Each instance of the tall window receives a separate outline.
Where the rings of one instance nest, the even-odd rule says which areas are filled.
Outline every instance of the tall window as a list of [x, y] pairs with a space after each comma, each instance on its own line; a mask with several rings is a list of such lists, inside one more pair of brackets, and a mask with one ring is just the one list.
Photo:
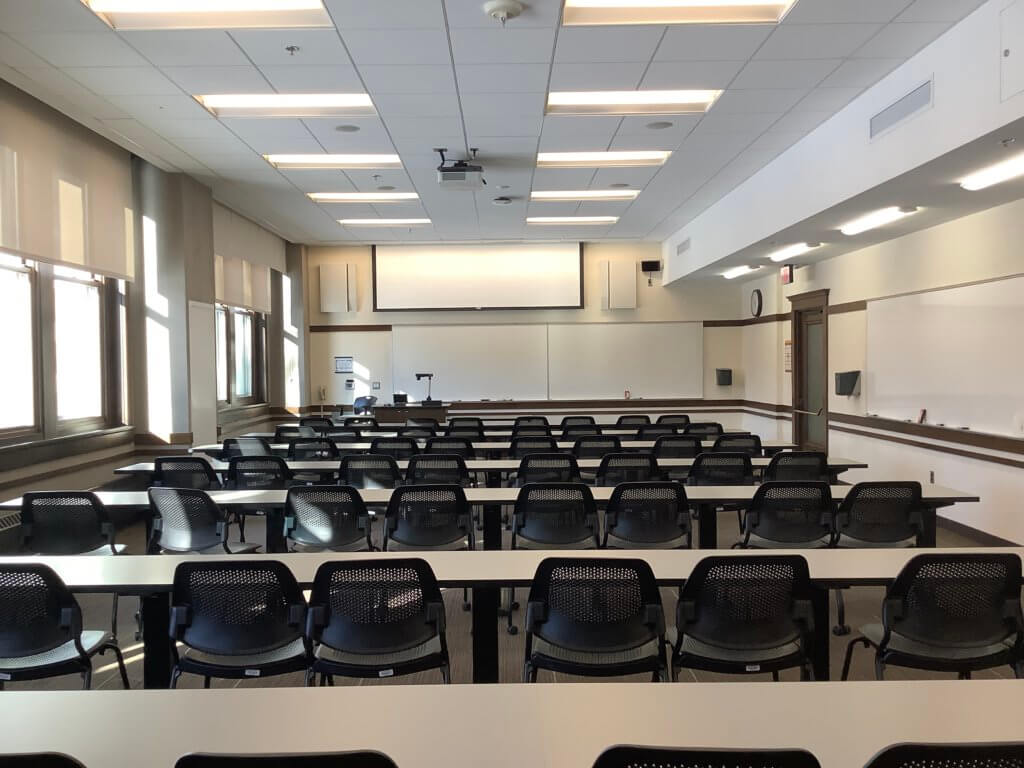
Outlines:
[[227, 402], [229, 398], [228, 344], [227, 310], [222, 307], [217, 307], [215, 316], [217, 392], [217, 401]]
[[233, 314], [234, 329], [233, 341], [234, 347], [234, 373], [235, 395], [240, 398], [247, 398], [253, 396], [253, 332], [252, 315], [247, 312], [235, 310]]
[[6, 373], [0, 377], [0, 431], [16, 430], [20, 428], [30, 429], [36, 426], [33, 310], [33, 282], [34, 272], [31, 263], [11, 255], [0, 253], [0, 328], [4, 329], [0, 337], [0, 357], [4, 362]]
[[292, 322], [292, 307], [291, 284], [290, 278], [286, 275], [281, 276], [282, 291], [283, 338], [284, 356], [285, 391], [285, 408], [300, 408], [299, 356], [298, 329]]
[[57, 419], [61, 421], [103, 417], [103, 359], [101, 301], [102, 278], [89, 273], [64, 267], [54, 267], [54, 332], [56, 359]]
[[251, 404], [261, 401], [266, 388], [263, 367], [265, 343], [265, 330], [261, 315], [248, 310], [227, 306], [217, 306], [215, 312], [217, 397], [222, 407]]

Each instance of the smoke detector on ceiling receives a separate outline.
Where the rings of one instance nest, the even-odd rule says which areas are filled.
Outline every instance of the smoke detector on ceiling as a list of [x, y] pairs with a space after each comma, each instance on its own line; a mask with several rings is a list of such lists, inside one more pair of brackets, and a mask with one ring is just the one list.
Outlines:
[[483, 9], [489, 16], [498, 21], [504, 26], [507, 20], [520, 16], [525, 9], [523, 4], [517, 0], [491, 0], [483, 5]]
[[512, 204], [512, 198], [507, 196], [499, 196], [492, 199], [492, 204], [498, 206], [506, 206]]

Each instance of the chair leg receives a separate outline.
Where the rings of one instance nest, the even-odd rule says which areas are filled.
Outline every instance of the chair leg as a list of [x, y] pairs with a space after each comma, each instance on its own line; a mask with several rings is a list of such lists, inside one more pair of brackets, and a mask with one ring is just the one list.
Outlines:
[[843, 681], [847, 680], [852, 659], [852, 655], [855, 647], [858, 643], [862, 645], [866, 648], [870, 647], [870, 643], [865, 637], [861, 636], [850, 641], [847, 647], [845, 654], [841, 678]]
[[84, 690], [91, 690], [91, 683], [92, 671], [91, 666], [82, 670], [81, 675], [83, 683], [82, 688]]
[[779, 672], [774, 670], [771, 674], [773, 682], [779, 682], [780, 677], [779, 676]]
[[208, 676], [204, 676], [204, 689], [209, 689], [211, 686], [211, 678]]
[[311, 668], [307, 668], [305, 675], [305, 687], [313, 687], [315, 680], [315, 671]]
[[122, 651], [116, 644], [111, 644], [107, 646], [115, 655], [124, 689], [126, 690], [130, 689], [130, 684]]
[[246, 542], [245, 535], [245, 513], [237, 513], [235, 517], [239, 528], [240, 540], [241, 544]]
[[463, 587], [463, 602], [462, 607], [463, 611], [470, 611], [472, 606], [470, 601], [468, 588]]
[[875, 672], [876, 680], [881, 681], [885, 680], [885, 665], [882, 660], [880, 655], [876, 654], [875, 663]]
[[327, 685], [330, 687], [334, 687], [335, 683], [334, 682], [334, 676], [330, 674], [326, 675], [327, 681]]
[[958, 674], [958, 679], [963, 680], [971, 680], [971, 671], [963, 671]]
[[507, 633], [510, 635], [516, 635], [518, 632], [518, 627], [513, 624], [513, 607], [515, 604], [515, 588], [509, 588], [509, 607], [507, 613]]
[[118, 618], [119, 596], [115, 591], [112, 600], [111, 623], [111, 633], [116, 638], [118, 634]]
[[178, 681], [182, 673], [180, 669], [176, 665], [172, 671], [169, 687], [174, 690], [177, 686]]
[[1024, 662], [1017, 662], [1011, 666], [1013, 672], [1016, 679], [1024, 678]]
[[445, 684], [451, 684], [450, 666], [446, 664], [442, 665], [440, 669], [442, 677], [442, 682]]
[[833, 629], [834, 636], [844, 636], [849, 634], [851, 630], [845, 621], [845, 603], [842, 590], [836, 588], [835, 593], [835, 599], [837, 610], [837, 624]]

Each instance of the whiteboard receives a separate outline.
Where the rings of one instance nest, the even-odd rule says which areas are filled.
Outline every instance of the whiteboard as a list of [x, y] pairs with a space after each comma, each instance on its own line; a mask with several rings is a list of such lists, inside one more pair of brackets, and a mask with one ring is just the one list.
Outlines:
[[435, 399], [449, 400], [508, 399], [547, 399], [547, 330], [545, 325], [440, 325], [392, 326], [393, 381], [396, 392], [407, 392], [415, 400], [425, 399], [428, 381], [416, 382], [415, 372], [434, 372], [433, 395]]
[[922, 407], [928, 409], [927, 422], [991, 433], [1021, 435], [1024, 420], [1024, 350], [1020, 335], [1024, 326], [1024, 277], [869, 302], [867, 312], [867, 365], [864, 388], [868, 412], [891, 418], [916, 420]]
[[630, 390], [632, 397], [667, 397], [698, 398], [703, 397], [703, 357], [702, 322], [684, 323], [648, 323], [556, 324], [549, 325], [549, 367], [550, 395], [552, 399], [593, 398], [622, 398], [626, 389]]
[[583, 304], [581, 274], [581, 252], [579, 243], [533, 244], [509, 245], [376, 246], [373, 259], [374, 310], [541, 308], [580, 308]]

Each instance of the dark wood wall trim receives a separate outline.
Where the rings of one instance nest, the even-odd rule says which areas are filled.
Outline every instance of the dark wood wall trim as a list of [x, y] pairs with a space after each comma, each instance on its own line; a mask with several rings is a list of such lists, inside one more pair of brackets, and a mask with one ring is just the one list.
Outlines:
[[[924, 438], [995, 451], [1024, 455], [1024, 439], [926, 424], [921, 424], [874, 416], [864, 416], [836, 413], [830, 413], [830, 421]], [[922, 443], [923, 446], [937, 450], [945, 450], [945, 447]], [[990, 459], [991, 457], [979, 454], [973, 457]]]
[[1024, 461], [1017, 461], [1012, 459], [953, 448], [946, 446], [871, 432], [830, 425], [829, 429], [833, 431], [856, 435], [862, 437], [881, 440], [972, 459], [1019, 468], [1024, 468]]
[[840, 304], [830, 305], [828, 308], [828, 314], [831, 315], [841, 314], [851, 312], [866, 311], [867, 307], [867, 300], [861, 300]]
[[789, 321], [791, 317], [791, 313], [776, 313], [778, 314], [765, 315], [735, 320], [707, 320], [703, 321], [703, 327], [708, 328], [735, 327], [741, 327], [760, 324]]
[[354, 325], [312, 325], [309, 329], [311, 333], [340, 332], [390, 332], [393, 326], [388, 324], [364, 325]]

